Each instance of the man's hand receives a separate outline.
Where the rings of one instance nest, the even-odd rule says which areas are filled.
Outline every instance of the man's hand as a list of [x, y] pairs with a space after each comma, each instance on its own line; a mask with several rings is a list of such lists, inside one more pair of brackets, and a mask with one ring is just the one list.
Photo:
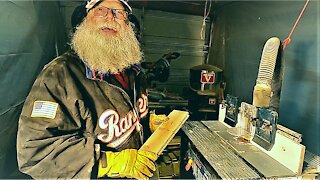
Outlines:
[[141, 151], [134, 149], [128, 149], [118, 152], [103, 152], [102, 156], [99, 161], [98, 177], [105, 177], [124, 178], [122, 177], [141, 179], [146, 179], [153, 176], [152, 170], [153, 171], [157, 170], [154, 161], [156, 161], [158, 157], [155, 153], [145, 151]]

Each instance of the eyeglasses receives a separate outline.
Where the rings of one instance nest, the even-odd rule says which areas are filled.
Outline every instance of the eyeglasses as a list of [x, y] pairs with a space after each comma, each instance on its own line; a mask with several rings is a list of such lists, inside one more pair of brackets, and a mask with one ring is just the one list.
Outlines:
[[106, 17], [110, 12], [110, 10], [114, 18], [116, 18], [120, 20], [126, 20], [128, 16], [128, 12], [124, 10], [120, 9], [114, 9], [102, 6], [98, 7], [97, 7], [93, 9], [94, 11], [94, 16], [97, 17]]

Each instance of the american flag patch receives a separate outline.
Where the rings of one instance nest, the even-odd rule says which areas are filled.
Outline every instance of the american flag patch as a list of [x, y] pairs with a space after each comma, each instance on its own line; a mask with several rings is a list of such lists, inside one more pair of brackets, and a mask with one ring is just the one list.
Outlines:
[[31, 117], [41, 117], [53, 119], [55, 118], [58, 106], [58, 104], [53, 102], [47, 101], [35, 101], [34, 104], [32, 112]]

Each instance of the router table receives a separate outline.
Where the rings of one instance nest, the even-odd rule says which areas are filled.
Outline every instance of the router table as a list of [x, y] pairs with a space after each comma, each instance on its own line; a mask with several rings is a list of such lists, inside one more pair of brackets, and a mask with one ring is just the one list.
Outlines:
[[187, 121], [182, 127], [181, 153], [181, 157], [186, 156], [187, 158], [183, 164], [181, 161], [180, 178], [189, 178], [185, 175], [192, 171], [194, 177], [197, 179], [245, 179], [289, 177], [297, 176], [296, 174], [289, 169], [272, 158], [248, 141], [240, 141], [238, 137], [229, 132], [229, 128], [219, 121]]

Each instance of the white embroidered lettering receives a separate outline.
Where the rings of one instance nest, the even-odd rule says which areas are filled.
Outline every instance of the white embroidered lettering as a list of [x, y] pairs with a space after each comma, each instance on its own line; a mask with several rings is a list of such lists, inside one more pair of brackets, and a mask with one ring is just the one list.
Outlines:
[[[108, 130], [108, 132], [106, 133], [102, 133], [97, 136], [98, 139], [105, 143], [108, 143], [109, 148], [110, 147], [116, 147], [123, 143], [126, 139], [128, 139], [130, 135], [133, 131], [135, 128], [138, 132], [141, 130], [139, 120], [139, 116], [136, 111], [132, 110], [129, 111], [125, 117], [121, 118], [117, 112], [109, 109], [109, 110], [104, 111], [101, 115], [99, 119], [99, 126], [101, 129]], [[146, 95], [142, 94], [141, 98], [138, 99], [138, 110], [141, 118], [145, 117], [147, 115], [148, 111], [148, 100]]]
[[146, 95], [142, 94], [142, 97], [138, 99], [138, 105], [140, 116], [140, 118], [143, 118], [147, 115], [148, 111], [148, 107], [147, 109], [148, 105], [148, 99]]
[[127, 115], [128, 119], [131, 119], [129, 120], [131, 121], [127, 120], [125, 125], [125, 129], [129, 129], [132, 125], [133, 111], [130, 111]]
[[[121, 118], [121, 120], [119, 115], [116, 111], [112, 110], [105, 110], [101, 115], [99, 119], [99, 126], [101, 129], [108, 130], [107, 134], [102, 133], [97, 136], [98, 139], [105, 143], [108, 143], [112, 145], [120, 144], [131, 134], [134, 129], [134, 125], [138, 131], [140, 131], [140, 128], [138, 128], [139, 124], [139, 119], [134, 111], [129, 111], [127, 115], [123, 118]], [[122, 137], [122, 136], [126, 136], [127, 137]], [[115, 137], [117, 138], [119, 139], [115, 139]]]
[[147, 108], [147, 102], [148, 100], [146, 95], [142, 94], [142, 97], [138, 99], [138, 105], [140, 114], [141, 113], [145, 112], [145, 111]]
[[127, 123], [128, 119], [128, 115], [126, 115], [126, 118], [124, 118], [120, 119], [119, 125], [120, 129], [120, 132], [123, 133], [127, 130], [126, 129], [125, 127]]

